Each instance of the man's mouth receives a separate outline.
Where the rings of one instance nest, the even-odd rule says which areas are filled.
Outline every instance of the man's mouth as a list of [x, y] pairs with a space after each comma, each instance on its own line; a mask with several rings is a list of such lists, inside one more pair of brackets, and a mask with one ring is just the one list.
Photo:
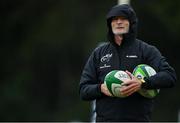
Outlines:
[[115, 29], [124, 29], [124, 27], [118, 27]]

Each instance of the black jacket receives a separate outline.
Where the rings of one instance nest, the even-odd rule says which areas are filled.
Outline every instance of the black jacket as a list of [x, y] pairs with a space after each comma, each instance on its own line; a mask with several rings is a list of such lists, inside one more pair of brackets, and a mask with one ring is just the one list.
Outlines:
[[[147, 64], [151, 66], [156, 70], [157, 74], [151, 77], [146, 79], [146, 83], [143, 87], [147, 89], [166, 88], [173, 87], [176, 80], [175, 70], [168, 64], [165, 58], [161, 54], [155, 47], [135, 38], [135, 32], [132, 31], [132, 23], [130, 33], [124, 36], [125, 37], [122, 44], [119, 46], [114, 43], [112, 39], [113, 37], [112, 33], [109, 26], [109, 38], [110, 42], [103, 44], [99, 46], [93, 51], [86, 64], [83, 71], [81, 76], [79, 88], [80, 96], [83, 100], [96, 100], [96, 110], [97, 116], [96, 120], [99, 121], [149, 121], [151, 115], [153, 104], [153, 99], [149, 99], [144, 97], [137, 93], [135, 93], [125, 98], [108, 97], [101, 93], [100, 89], [100, 85], [104, 82], [104, 78], [107, 73], [113, 70], [127, 70], [132, 72], [135, 67], [140, 64]], [[109, 16], [107, 21], [109, 24]]]

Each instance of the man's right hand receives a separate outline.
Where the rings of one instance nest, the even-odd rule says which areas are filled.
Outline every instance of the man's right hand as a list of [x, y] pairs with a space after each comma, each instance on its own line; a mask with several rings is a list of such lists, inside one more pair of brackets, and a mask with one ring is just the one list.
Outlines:
[[105, 84], [103, 84], [105, 83], [101, 84], [101, 92], [107, 96], [112, 96], [112, 95], [109, 91]]

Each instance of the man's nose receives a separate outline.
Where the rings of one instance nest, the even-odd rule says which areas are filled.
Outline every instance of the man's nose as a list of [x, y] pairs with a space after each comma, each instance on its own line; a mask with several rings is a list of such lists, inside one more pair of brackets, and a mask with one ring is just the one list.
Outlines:
[[117, 19], [117, 23], [122, 23], [122, 19]]

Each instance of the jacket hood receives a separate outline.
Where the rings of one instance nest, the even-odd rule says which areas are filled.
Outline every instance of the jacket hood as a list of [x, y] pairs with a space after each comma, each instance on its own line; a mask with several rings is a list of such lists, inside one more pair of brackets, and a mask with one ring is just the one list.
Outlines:
[[108, 40], [112, 42], [114, 42], [114, 35], [111, 28], [111, 22], [113, 17], [118, 16], [122, 16], [128, 19], [130, 23], [129, 33], [128, 31], [128, 33], [123, 35], [123, 40], [125, 40], [125, 42], [129, 42], [133, 41], [136, 37], [137, 29], [137, 19], [136, 14], [132, 7], [130, 5], [126, 4], [120, 4], [122, 5], [117, 5], [111, 8], [106, 17], [107, 21], [108, 31]]

